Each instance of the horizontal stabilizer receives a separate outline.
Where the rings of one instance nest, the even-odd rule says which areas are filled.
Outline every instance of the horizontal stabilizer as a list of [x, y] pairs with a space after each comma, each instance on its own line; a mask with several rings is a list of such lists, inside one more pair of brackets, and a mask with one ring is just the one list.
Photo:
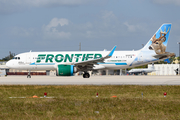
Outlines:
[[159, 54], [152, 56], [158, 59], [169, 58], [170, 57], [174, 57], [176, 55], [173, 53], [167, 52], [163, 54]]

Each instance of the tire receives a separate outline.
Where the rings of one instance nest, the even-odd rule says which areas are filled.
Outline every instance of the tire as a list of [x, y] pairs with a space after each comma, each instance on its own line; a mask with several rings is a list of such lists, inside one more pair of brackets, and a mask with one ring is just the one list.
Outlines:
[[83, 74], [83, 78], [85, 78], [85, 74]]
[[29, 75], [27, 75], [27, 78], [31, 78], [31, 76]]
[[90, 74], [88, 73], [84, 73], [83, 76], [83, 78], [89, 78], [90, 76]]

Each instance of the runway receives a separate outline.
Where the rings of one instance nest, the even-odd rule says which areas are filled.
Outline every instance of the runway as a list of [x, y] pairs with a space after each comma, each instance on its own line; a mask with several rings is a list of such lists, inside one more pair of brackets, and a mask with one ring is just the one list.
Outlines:
[[69, 77], [55, 76], [32, 76], [31, 78], [27, 78], [27, 76], [9, 76], [5, 77], [0, 77], [0, 85], [180, 85], [180, 76], [92, 76], [89, 78], [82, 78], [82, 76], [73, 76]]

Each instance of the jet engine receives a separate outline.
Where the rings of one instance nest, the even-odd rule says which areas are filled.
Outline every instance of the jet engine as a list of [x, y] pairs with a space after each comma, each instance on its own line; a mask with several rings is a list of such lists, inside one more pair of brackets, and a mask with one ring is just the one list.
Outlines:
[[60, 64], [62, 65], [58, 65], [57, 68], [57, 75], [60, 76], [72, 76], [74, 75], [72, 74], [77, 72], [76, 66], [75, 68], [74, 65], [70, 65]]

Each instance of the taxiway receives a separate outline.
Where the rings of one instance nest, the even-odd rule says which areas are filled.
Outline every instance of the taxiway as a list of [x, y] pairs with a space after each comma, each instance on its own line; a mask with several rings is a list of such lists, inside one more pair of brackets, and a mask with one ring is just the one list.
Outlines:
[[82, 76], [60, 77], [62, 76], [32, 76], [31, 78], [27, 78], [27, 76], [8, 76], [6, 77], [0, 77], [0, 85], [180, 85], [180, 76], [92, 76], [89, 78], [82, 78]]

